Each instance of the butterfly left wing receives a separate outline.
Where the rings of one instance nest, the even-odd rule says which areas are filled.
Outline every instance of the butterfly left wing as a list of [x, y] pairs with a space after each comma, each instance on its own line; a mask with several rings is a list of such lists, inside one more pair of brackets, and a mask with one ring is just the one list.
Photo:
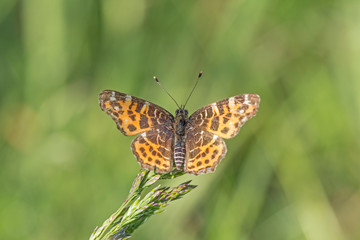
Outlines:
[[131, 146], [133, 153], [142, 167], [149, 170], [154, 170], [158, 173], [162, 173], [171, 172], [173, 164], [172, 158], [173, 154], [173, 148], [172, 148], [174, 136], [172, 130], [162, 126], [155, 130], [155, 128], [141, 134], [134, 139]]
[[171, 171], [172, 167], [172, 152], [173, 130], [173, 116], [166, 110], [154, 104], [138, 98], [118, 92], [110, 90], [106, 90], [99, 94], [99, 102], [101, 109], [107, 113], [115, 122], [119, 130], [126, 135], [134, 135], [142, 133], [134, 139], [132, 143], [131, 148], [141, 167], [150, 170], [156, 170], [157, 173], [163, 173]]
[[240, 128], [244, 123], [250, 119], [255, 116], [258, 110], [260, 101], [260, 97], [256, 94], [244, 94], [225, 99], [206, 106], [198, 110], [191, 115], [189, 119], [189, 123], [190, 128], [194, 128], [200, 130], [207, 131], [216, 135], [222, 138], [228, 139], [233, 137], [239, 132]]
[[99, 94], [99, 102], [101, 109], [107, 113], [115, 122], [118, 128], [123, 134], [128, 136], [135, 135], [140, 133], [145, 132], [158, 127], [162, 125], [168, 126], [172, 126], [173, 117], [171, 113], [157, 105], [151, 103], [139, 98], [115, 91], [109, 90], [105, 90]]

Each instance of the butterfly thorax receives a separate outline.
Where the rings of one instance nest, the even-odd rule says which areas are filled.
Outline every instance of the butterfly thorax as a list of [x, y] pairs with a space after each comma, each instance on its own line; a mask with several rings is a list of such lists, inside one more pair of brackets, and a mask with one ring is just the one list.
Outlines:
[[177, 109], [176, 112], [175, 120], [174, 125], [175, 131], [177, 135], [184, 136], [185, 134], [186, 125], [188, 121], [188, 111], [183, 109]]
[[186, 151], [185, 146], [185, 140], [186, 126], [188, 122], [188, 111], [184, 109], [181, 108], [176, 110], [176, 114], [174, 124], [175, 133], [174, 146], [174, 160], [176, 167], [178, 170], [182, 170], [185, 160], [185, 155]]

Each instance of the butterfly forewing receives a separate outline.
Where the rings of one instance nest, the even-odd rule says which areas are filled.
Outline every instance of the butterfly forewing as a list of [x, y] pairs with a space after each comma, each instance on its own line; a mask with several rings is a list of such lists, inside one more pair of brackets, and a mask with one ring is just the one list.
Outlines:
[[260, 101], [260, 97], [255, 94], [244, 94], [225, 99], [212, 104], [206, 106], [198, 110], [190, 116], [189, 123], [189, 128], [193, 128], [210, 132], [220, 137], [228, 139], [233, 137], [239, 132], [240, 128], [245, 122], [251, 118], [256, 115], [259, 105]]
[[153, 128], [156, 128], [161, 125], [170, 127], [172, 126], [173, 116], [169, 112], [162, 108], [152, 103], [146, 101], [142, 99], [138, 98], [122, 93], [116, 91], [108, 90], [104, 90], [99, 96], [99, 102], [101, 109], [107, 113], [116, 123], [118, 128], [123, 134], [128, 135], [135, 135], [149, 130]]

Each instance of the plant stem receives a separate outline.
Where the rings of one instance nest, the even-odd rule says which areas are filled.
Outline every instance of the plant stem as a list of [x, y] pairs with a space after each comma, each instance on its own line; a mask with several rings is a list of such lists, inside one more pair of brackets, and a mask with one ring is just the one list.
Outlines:
[[129, 192], [129, 194], [119, 209], [106, 220], [101, 227], [96, 227], [89, 240], [125, 239], [130, 238], [133, 231], [146, 221], [146, 219], [155, 214], [162, 212], [167, 205], [172, 201], [180, 198], [196, 187], [195, 185], [189, 185], [190, 181], [184, 183], [171, 189], [168, 187], [161, 187], [160, 185], [151, 190], [149, 193], [142, 197], [141, 194], [145, 188], [152, 186], [155, 182], [161, 179], [170, 179], [175, 178], [184, 174], [183, 172], [173, 172], [161, 175], [148, 170], [142, 169], [136, 177]]

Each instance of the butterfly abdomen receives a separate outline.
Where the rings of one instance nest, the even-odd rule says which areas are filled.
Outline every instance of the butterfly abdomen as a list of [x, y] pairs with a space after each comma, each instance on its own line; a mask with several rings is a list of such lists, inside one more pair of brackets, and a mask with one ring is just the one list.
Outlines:
[[176, 112], [175, 122], [174, 123], [175, 131], [174, 152], [174, 160], [176, 168], [176, 169], [180, 171], [183, 170], [183, 166], [185, 161], [185, 155], [186, 151], [185, 146], [185, 135], [186, 131], [185, 131], [187, 123], [188, 123], [188, 118], [187, 114], [188, 114], [187, 110], [182, 109], [178, 109]]
[[180, 135], [175, 135], [174, 150], [174, 159], [175, 165], [177, 170], [181, 171], [183, 168], [183, 167], [185, 160], [185, 153], [186, 153], [184, 137]]

